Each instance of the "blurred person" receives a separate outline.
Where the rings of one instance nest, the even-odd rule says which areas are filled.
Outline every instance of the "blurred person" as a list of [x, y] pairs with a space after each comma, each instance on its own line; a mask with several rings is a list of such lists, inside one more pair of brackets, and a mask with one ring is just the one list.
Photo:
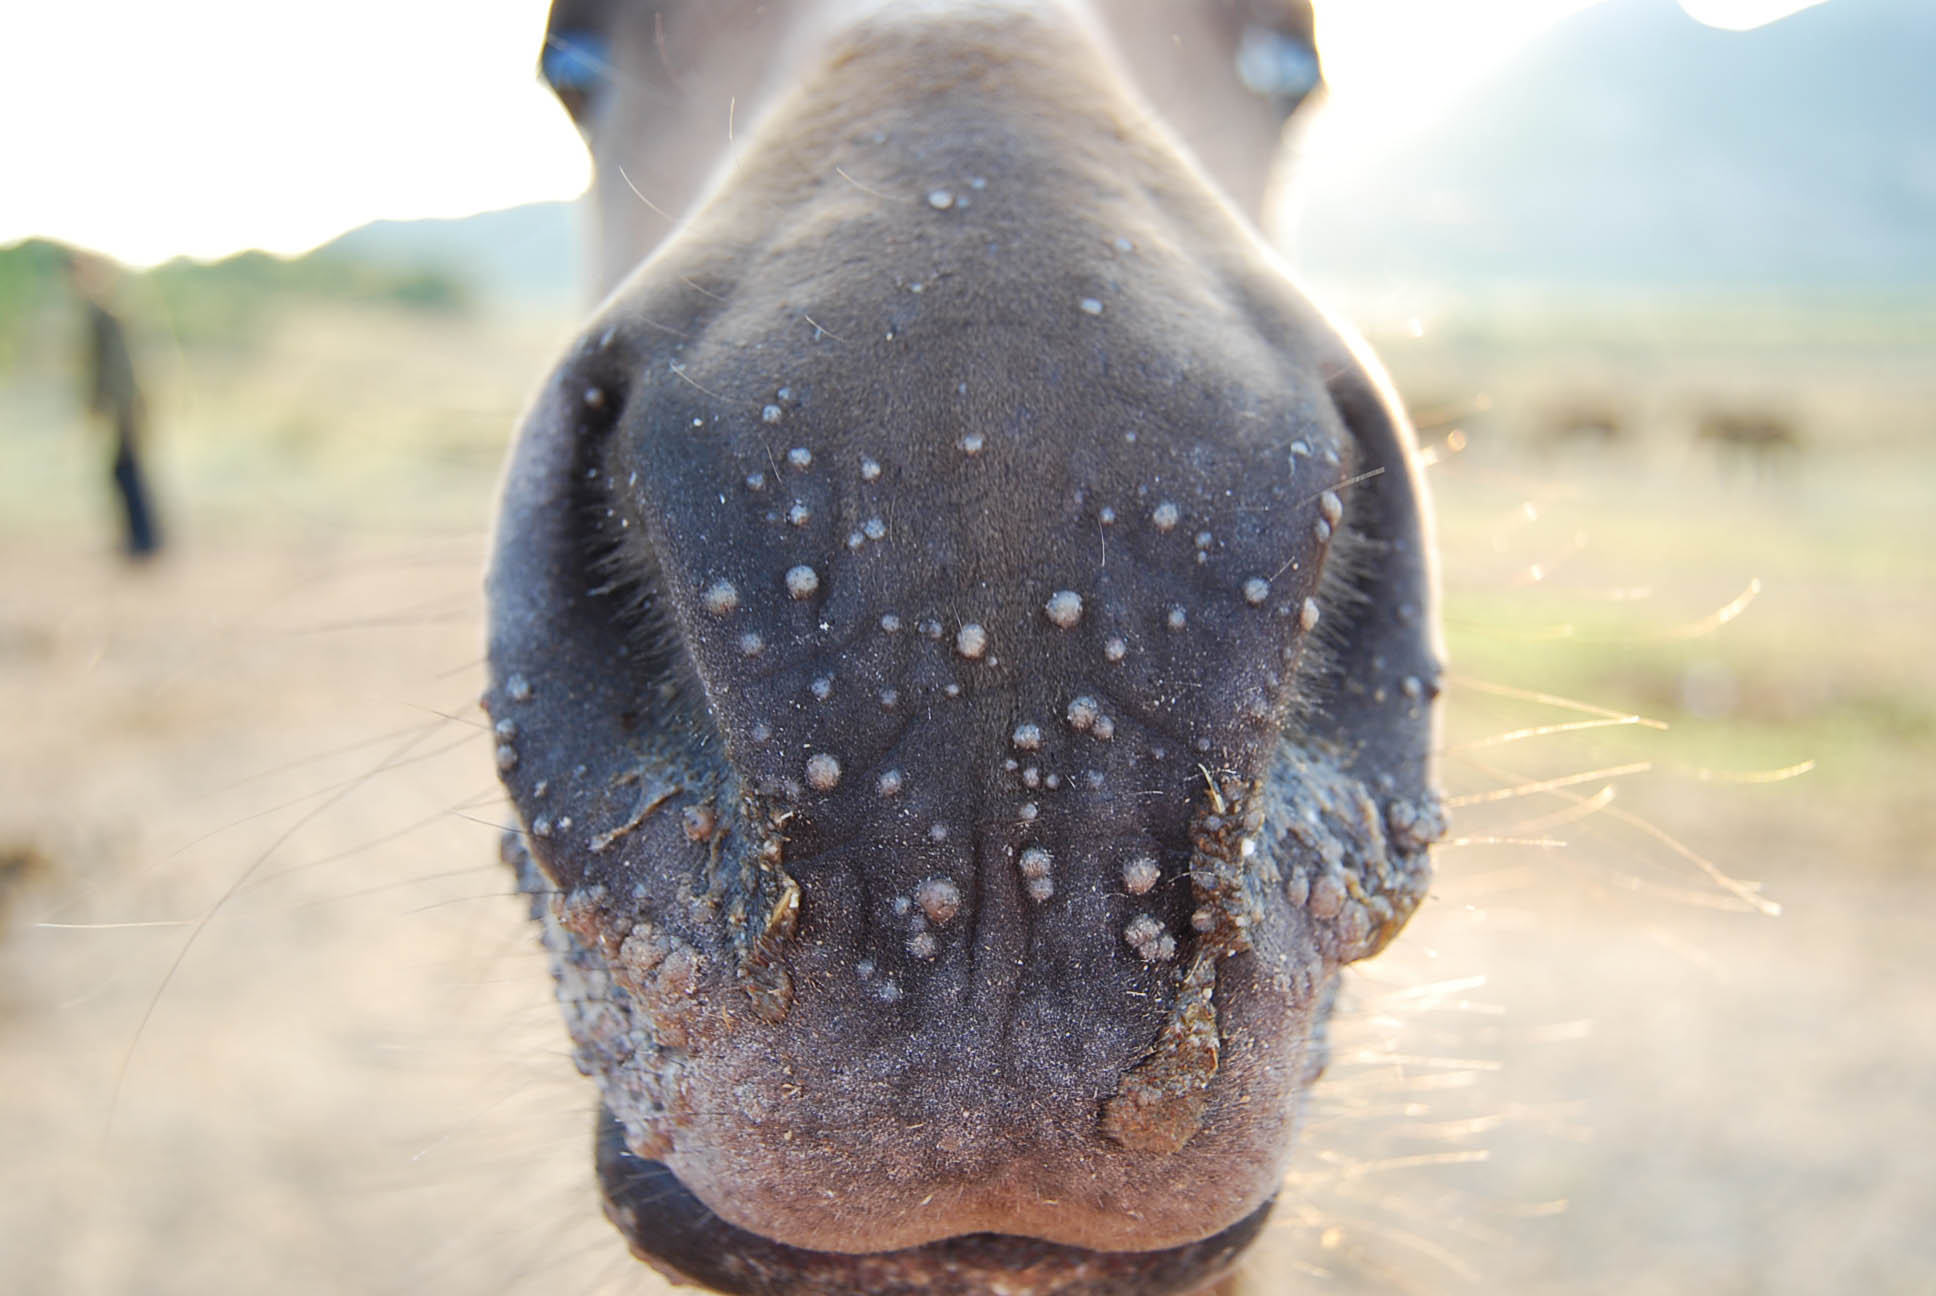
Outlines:
[[132, 561], [146, 560], [160, 550], [161, 540], [140, 457], [146, 422], [146, 407], [135, 368], [126, 326], [114, 307], [116, 269], [102, 257], [74, 252], [67, 260], [70, 279], [85, 311], [84, 358], [90, 414], [109, 422], [115, 443], [110, 473], [123, 510], [125, 552]]

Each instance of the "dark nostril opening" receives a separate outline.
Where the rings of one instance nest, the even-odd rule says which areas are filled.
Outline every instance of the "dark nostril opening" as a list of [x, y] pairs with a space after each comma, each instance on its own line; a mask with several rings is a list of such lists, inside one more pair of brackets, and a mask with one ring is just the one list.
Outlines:
[[994, 1290], [1017, 1296], [1181, 1296], [1202, 1290], [1233, 1268], [1265, 1226], [1275, 1199], [1214, 1236], [1185, 1246], [1150, 1252], [1103, 1252], [1002, 1234], [971, 1234], [902, 1250], [869, 1254], [819, 1252], [778, 1243], [727, 1223], [698, 1200], [663, 1163], [635, 1156], [626, 1146], [624, 1132], [608, 1110], [600, 1108], [594, 1155], [608, 1214], [638, 1258], [683, 1281], [703, 1284], [731, 1296], [983, 1296]]

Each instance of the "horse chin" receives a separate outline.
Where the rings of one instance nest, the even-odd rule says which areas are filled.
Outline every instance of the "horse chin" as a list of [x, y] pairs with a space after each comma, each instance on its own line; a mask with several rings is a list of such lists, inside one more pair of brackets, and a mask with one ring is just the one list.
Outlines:
[[608, 1109], [600, 1109], [595, 1140], [595, 1161], [607, 1216], [625, 1238], [633, 1254], [676, 1282], [698, 1284], [734, 1296], [984, 1296], [1182, 1296], [1207, 1290], [1237, 1265], [1267, 1224], [1274, 1199], [1218, 1233], [1200, 1241], [1156, 1252], [1106, 1252], [1006, 1234], [969, 1234], [900, 1250], [865, 1254], [818, 1251], [782, 1244], [731, 1224], [705, 1206], [664, 1163], [637, 1156], [627, 1148], [621, 1126]]

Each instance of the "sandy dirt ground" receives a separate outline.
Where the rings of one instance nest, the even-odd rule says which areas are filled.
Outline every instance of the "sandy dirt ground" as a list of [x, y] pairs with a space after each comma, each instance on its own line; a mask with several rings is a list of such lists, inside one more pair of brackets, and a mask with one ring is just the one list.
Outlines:
[[[30, 1293], [655, 1292], [598, 1216], [589, 1176], [590, 1087], [573, 1073], [537, 947], [493, 855], [503, 816], [475, 698], [481, 683], [478, 579], [489, 468], [467, 460], [448, 476], [463, 504], [440, 530], [337, 522], [315, 507], [178, 527], [177, 548], [151, 570], [126, 571], [87, 527], [0, 527], [0, 854], [6, 870], [0, 989], [0, 1289]], [[1333, 1069], [1319, 1089], [1274, 1229], [1245, 1274], [1248, 1292], [1936, 1293], [1936, 880], [1929, 867], [1930, 687], [1903, 652], [1928, 641], [1930, 586], [1891, 613], [1888, 588], [1782, 556], [1781, 530], [1815, 506], [1794, 496], [1703, 519], [1718, 571], [1686, 600], [1696, 620], [1753, 573], [1768, 577], [1766, 620], [1731, 656], [1650, 633], [1601, 652], [1590, 701], [1622, 712], [1696, 706], [1719, 677], [1737, 699], [1705, 778], [1691, 746], [1642, 775], [1601, 774], [1543, 793], [1516, 784], [1631, 765], [1642, 726], [1498, 743], [1507, 732], [1583, 714], [1496, 694], [1524, 645], [1483, 635], [1522, 564], [1500, 519], [1519, 506], [1519, 482], [1451, 469], [1447, 537], [1478, 558], [1448, 571], [1467, 649], [1454, 695], [1445, 777], [1465, 803], [1433, 899], [1395, 950], [1351, 976]], [[1782, 711], [1822, 671], [1841, 671], [1903, 701], [1901, 725], [1861, 730], [1841, 767], [1775, 783], [1714, 778], [1842, 752], [1835, 689], [1815, 712]], [[1853, 486], [1888, 553], [1932, 538], [1917, 491]], [[1643, 826], [1655, 824], [1782, 904], [1780, 918], [1758, 913]], [[1635, 560], [1657, 574], [1678, 570], [1671, 536]], [[1734, 562], [1751, 523], [1774, 567]], [[1629, 823], [1595, 799], [1617, 785]]]

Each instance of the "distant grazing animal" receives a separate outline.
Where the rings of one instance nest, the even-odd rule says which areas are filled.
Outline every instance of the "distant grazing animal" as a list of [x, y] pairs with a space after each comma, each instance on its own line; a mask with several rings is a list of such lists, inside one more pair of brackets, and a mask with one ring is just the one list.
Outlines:
[[499, 768], [523, 827], [504, 847], [541, 925], [577, 1058], [603, 1102], [595, 1153], [608, 1213], [639, 1257], [684, 1280], [741, 1293], [1171, 1293], [1216, 1283], [1261, 1229], [1289, 1161], [1301, 1095], [1319, 1073], [1338, 970], [1388, 943], [1422, 900], [1443, 818], [1430, 771], [1441, 669], [1430, 522], [1407, 425], [1375, 366], [1306, 301], [1219, 187], [1254, 198], [1282, 117], [1318, 80], [1303, 4], [980, 0], [557, 0], [543, 66], [591, 143], [606, 300], [557, 366], [514, 447], [489, 574], [489, 689]]
[[1700, 419], [1695, 434], [1697, 444], [1712, 448], [1726, 464], [1745, 467], [1758, 478], [1785, 468], [1802, 450], [1802, 437], [1793, 422], [1784, 416], [1764, 411], [1711, 411]]
[[1624, 443], [1628, 437], [1627, 423], [1620, 412], [1608, 404], [1597, 402], [1577, 402], [1556, 408], [1546, 417], [1544, 439], [1548, 447], [1556, 450], [1575, 447], [1594, 447], [1611, 448]]

